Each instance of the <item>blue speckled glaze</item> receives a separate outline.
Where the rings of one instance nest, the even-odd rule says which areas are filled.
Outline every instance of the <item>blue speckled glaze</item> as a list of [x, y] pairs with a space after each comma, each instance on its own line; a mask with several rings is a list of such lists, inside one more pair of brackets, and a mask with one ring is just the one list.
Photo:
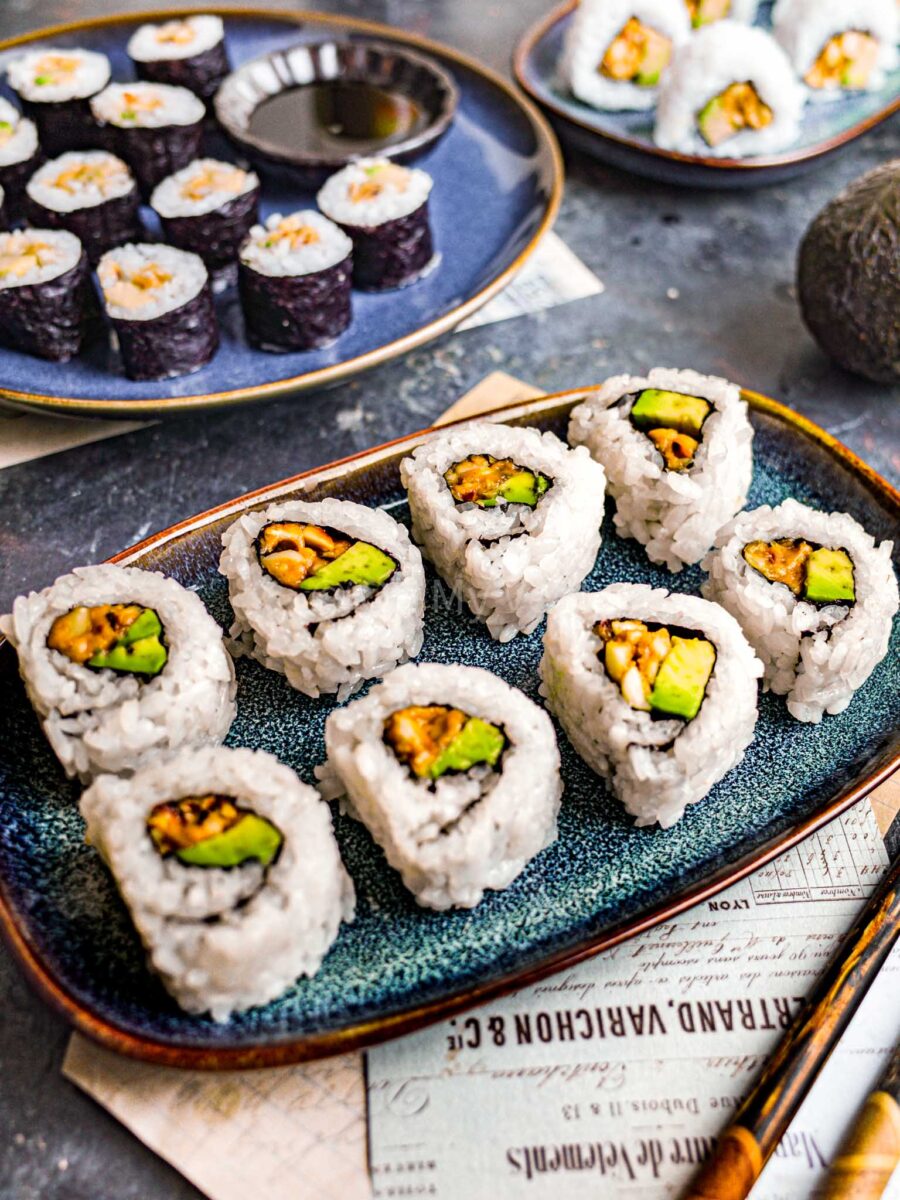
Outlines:
[[[460, 88], [459, 108], [450, 130], [440, 143], [415, 160], [436, 179], [429, 207], [440, 264], [423, 279], [403, 290], [381, 294], [353, 293], [353, 322], [331, 347], [305, 353], [271, 354], [247, 346], [236, 289], [227, 290], [217, 301], [223, 343], [212, 362], [196, 373], [161, 382], [132, 382], [124, 377], [117, 353], [102, 341], [68, 364], [51, 363], [0, 347], [0, 380], [9, 390], [35, 395], [116, 402], [184, 397], [234, 391], [292, 378], [359, 357], [417, 331], [464, 303], [503, 273], [532, 240], [546, 212], [554, 184], [552, 163], [521, 106], [508, 94], [476, 72], [452, 60], [441, 60]], [[287, 12], [283, 18], [226, 16], [226, 38], [232, 65], [292, 44], [341, 34], [341, 29], [310, 22], [298, 27]], [[83, 46], [109, 55], [114, 80], [135, 78], [124, 47], [138, 20], [127, 20], [107, 28], [88, 29], [54, 38], [54, 44]], [[315, 196], [282, 177], [263, 178], [262, 216], [315, 206]], [[204, 152], [233, 160], [239, 157], [220, 134], [207, 136]], [[157, 220], [148, 207], [141, 209], [151, 241], [160, 235]], [[0, 75], [5, 61], [20, 51], [0, 52]], [[15, 100], [4, 81], [0, 94]]]
[[[797, 825], [887, 761], [900, 739], [900, 625], [896, 626], [890, 652], [846, 712], [813, 728], [791, 720], [781, 699], [763, 695], [757, 737], [742, 763], [672, 830], [638, 829], [560, 735], [565, 786], [558, 842], [537, 857], [506, 892], [490, 894], [475, 910], [438, 914], [417, 907], [362, 826], [342, 817], [335, 820], [340, 849], [358, 890], [358, 919], [344, 928], [316, 978], [301, 981], [277, 1001], [221, 1024], [182, 1014], [145, 967], [143, 953], [115, 887], [95, 852], [84, 844], [75, 785], [65, 782], [26, 701], [9, 646], [0, 650], [0, 889], [14, 921], [50, 975], [95, 1016], [169, 1047], [235, 1051], [336, 1031], [460, 994], [503, 976], [528, 971], [552, 953], [584, 945], [636, 914], [649, 914]], [[750, 504], [776, 503], [790, 494], [810, 504], [846, 509], [879, 538], [896, 533], [897, 513], [833, 455], [777, 418], [756, 412], [756, 470]], [[323, 724], [334, 703], [308, 700], [256, 663], [239, 661], [238, 715], [227, 742], [269, 749], [310, 782], [323, 754]], [[427, 633], [421, 659], [485, 665], [536, 699], [542, 630], [501, 647], [429, 574]], [[163, 571], [198, 591], [223, 626], [231, 619], [225, 583], [216, 573], [220, 534], [231, 517], [219, 517], [132, 560]], [[696, 567], [674, 577], [649, 563], [638, 544], [615, 537], [608, 517], [599, 559], [585, 586], [594, 591], [616, 580], [636, 580], [693, 593], [702, 579]], [[407, 517], [397, 476], [397, 454], [304, 491], [315, 498], [331, 494], [386, 506], [400, 519]], [[563, 432], [567, 405], [545, 411], [532, 422]]]

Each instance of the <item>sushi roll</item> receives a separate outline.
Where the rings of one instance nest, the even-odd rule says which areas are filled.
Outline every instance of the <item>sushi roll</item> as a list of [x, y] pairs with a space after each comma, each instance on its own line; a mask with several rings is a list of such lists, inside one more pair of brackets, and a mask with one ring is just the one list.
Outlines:
[[6, 231], [10, 224], [5, 192], [0, 184], [0, 232]]
[[885, 85], [885, 73], [896, 68], [898, 61], [896, 45], [900, 31], [897, 0], [778, 0], [773, 15], [774, 33], [806, 87], [810, 99], [831, 101], [851, 92], [878, 90]]
[[692, 28], [698, 29], [706, 25], [725, 18], [752, 24], [756, 19], [761, 0], [686, 0]]
[[367, 158], [352, 163], [328, 179], [318, 194], [318, 205], [324, 214], [343, 229], [353, 242], [353, 283], [360, 290], [379, 291], [399, 288], [414, 283], [436, 264], [429, 214], [429, 196], [434, 182], [426, 172], [402, 166], [383, 158]]
[[25, 212], [30, 223], [39, 227], [67, 229], [78, 236], [92, 264], [96, 264], [106, 250], [141, 237], [142, 228], [138, 211], [139, 197], [134, 179], [125, 163], [105, 150], [69, 152], [44, 164], [29, 180], [26, 190]]
[[229, 70], [222, 19], [212, 15], [194, 15], [167, 21], [159, 25], [147, 24], [140, 26], [131, 37], [127, 45], [127, 53], [134, 63], [137, 74], [142, 80], [187, 88], [208, 104]]
[[220, 630], [198, 596], [157, 573], [105, 564], [77, 569], [43, 590], [17, 598], [11, 614], [0, 618], [0, 628], [18, 652], [20, 673], [48, 740], [67, 773], [85, 781], [97, 773], [128, 774], [183, 747], [221, 742], [235, 716], [235, 676]]
[[765, 666], [765, 685], [778, 695], [786, 695], [788, 711], [799, 721], [818, 723], [824, 715], [841, 713], [887, 652], [893, 619], [898, 607], [898, 587], [891, 560], [892, 542], [876, 543], [870, 535], [847, 514], [821, 512], [789, 498], [775, 508], [767, 506], [739, 514], [720, 534], [717, 543], [703, 564], [710, 576], [702, 591], [734, 615]]
[[79, 353], [97, 317], [96, 305], [90, 279], [88, 259], [78, 238], [65, 231], [28, 229], [0, 234], [0, 342], [12, 349], [54, 361], [69, 361]]
[[426, 664], [398, 667], [364, 697], [330, 714], [325, 725], [327, 763], [317, 771], [325, 798], [341, 795], [348, 814], [363, 822], [419, 904], [433, 909], [470, 908], [479, 903], [486, 891], [506, 889], [536, 855], [555, 840], [562, 785], [556, 740], [550, 717], [531, 700], [488, 671], [473, 666]]
[[310, 211], [271, 215], [264, 225], [254, 226], [240, 250], [238, 266], [239, 289], [247, 337], [251, 345], [269, 352], [307, 351], [328, 346], [348, 328], [352, 318], [351, 298], [352, 244], [347, 235], [320, 213]]
[[301, 782], [292, 770], [264, 751], [210, 747], [184, 750], [167, 761], [146, 765], [128, 780], [104, 774], [82, 795], [80, 806], [89, 839], [109, 866], [156, 973], [182, 1009], [223, 1021], [236, 1012], [274, 1000], [302, 976], [315, 975], [343, 920], [353, 920], [354, 891], [338, 853], [328, 807], [313, 788]]
[[135, 175], [143, 197], [148, 199], [153, 190], [163, 179], [186, 166], [197, 157], [201, 142], [205, 109], [201, 100], [185, 88], [140, 82], [110, 85], [91, 100], [91, 108], [96, 120], [104, 130], [111, 149], [128, 163]]
[[757, 716], [757, 681], [763, 669], [734, 618], [717, 605], [694, 596], [679, 595], [640, 584], [617, 583], [597, 593], [582, 593], [565, 597], [549, 616], [540, 666], [541, 691], [579, 755], [595, 773], [603, 777], [639, 827], [657, 822], [665, 829], [677, 822], [688, 805], [699, 802], [741, 759], [753, 737]]
[[166, 239], [177, 247], [201, 255], [212, 273], [235, 265], [240, 247], [258, 220], [260, 185], [257, 175], [234, 164], [210, 159], [198, 159], [158, 184], [150, 197], [150, 205], [158, 215]]
[[13, 220], [19, 215], [27, 181], [38, 167], [41, 158], [36, 127], [33, 121], [23, 117], [15, 107], [0, 96], [0, 183], [5, 193], [8, 220]]
[[562, 596], [578, 588], [593, 566], [600, 546], [605, 494], [605, 472], [584, 450], [571, 450], [552, 433], [480, 421], [432, 437], [401, 462], [401, 478], [408, 495], [414, 537], [446, 583], [464, 599], [475, 616], [486, 624], [491, 636], [502, 642], [533, 631], [549, 608]]
[[654, 368], [646, 377], [617, 376], [606, 381], [587, 401], [573, 410], [567, 437], [572, 445], [584, 445], [604, 467], [616, 505], [615, 524], [620, 536], [633, 537], [644, 546], [649, 558], [674, 572], [699, 561], [714, 542], [717, 532], [744, 505], [752, 477], [752, 428], [738, 387], [723, 379], [687, 371]]
[[105, 55], [93, 51], [44, 47], [31, 51], [12, 61], [7, 69], [8, 83], [20, 98], [25, 115], [36, 124], [42, 150], [47, 155], [55, 157], [69, 150], [88, 149], [98, 146], [98, 132], [89, 101], [109, 84], [111, 64]]
[[215, 354], [219, 344], [219, 332], [208, 273], [202, 260], [196, 255], [162, 244], [133, 243], [108, 251], [100, 260], [97, 270], [105, 311], [116, 334], [125, 374], [132, 380], [160, 380], [189, 373], [204, 367]]
[[691, 21], [685, 0], [581, 0], [568, 29], [561, 67], [563, 78], [577, 98], [594, 108], [612, 110], [644, 110], [652, 108], [656, 102], [660, 83], [668, 72], [673, 52], [689, 38]]
[[724, 19], [699, 30], [685, 46], [678, 49], [661, 87], [653, 138], [660, 148], [684, 154], [731, 158], [773, 154], [791, 145], [798, 137], [804, 96], [784, 51], [767, 30]]
[[422, 645], [425, 582], [420, 553], [410, 542], [406, 529], [385, 513], [348, 501], [328, 499], [317, 502], [290, 501], [239, 517], [225, 532], [219, 570], [227, 579], [235, 621], [230, 631], [236, 655], [244, 654], [285, 675], [292, 686], [310, 696], [335, 693], [342, 701], [367, 679], [377, 677], [418, 653]]

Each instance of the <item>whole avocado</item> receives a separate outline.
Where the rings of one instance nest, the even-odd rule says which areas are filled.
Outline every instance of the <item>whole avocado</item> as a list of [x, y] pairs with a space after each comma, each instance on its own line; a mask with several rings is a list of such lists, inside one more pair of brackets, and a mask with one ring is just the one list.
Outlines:
[[798, 259], [798, 291], [804, 322], [825, 353], [846, 369], [880, 383], [892, 383], [900, 379], [900, 158], [878, 167], [857, 180], [826, 205], [810, 225], [801, 243]]

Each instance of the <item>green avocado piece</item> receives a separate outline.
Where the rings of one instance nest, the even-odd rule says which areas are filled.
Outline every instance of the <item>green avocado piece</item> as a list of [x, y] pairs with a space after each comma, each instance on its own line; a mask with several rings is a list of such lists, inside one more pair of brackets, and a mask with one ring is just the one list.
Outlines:
[[660, 667], [649, 701], [652, 710], [661, 714], [691, 721], [698, 713], [705, 697], [706, 687], [715, 663], [716, 653], [712, 644], [703, 638], [687, 639], [675, 635], [672, 639], [672, 647]]
[[704, 423], [712, 408], [708, 401], [699, 397], [670, 391], [650, 388], [640, 393], [631, 411], [631, 422], [641, 431], [659, 428], [673, 429], [698, 439]]
[[540, 473], [535, 473], [527, 470], [523, 470], [509, 478], [499, 494], [508, 503], [519, 503], [534, 507], [550, 486], [549, 478]]
[[117, 641], [117, 645], [129, 645], [137, 641], [154, 636], [162, 635], [162, 625], [156, 612], [151, 609], [145, 609], [124, 631], [122, 635]]
[[491, 766], [495, 765], [503, 751], [506, 741], [505, 736], [499, 728], [479, 718], [470, 717], [456, 737], [445, 748], [427, 771], [431, 779], [438, 779], [448, 771], [463, 772], [480, 763], [486, 763]]
[[693, 28], [698, 28], [727, 16], [730, 10], [730, 0], [700, 0], [692, 19]]
[[711, 99], [700, 111], [697, 117], [697, 125], [703, 139], [709, 146], [714, 148], [730, 137], [735, 131], [731, 120], [719, 95]]
[[234, 867], [254, 858], [265, 868], [273, 862], [283, 844], [283, 835], [271, 822], [253, 813], [247, 813], [228, 829], [205, 840], [176, 851], [176, 857], [187, 865], [206, 867]]
[[380, 587], [391, 577], [398, 565], [395, 559], [372, 544], [360, 541], [355, 543], [347, 550], [302, 581], [299, 588], [304, 591], [327, 590], [343, 585], [362, 585]]
[[851, 603], [855, 601], [854, 571], [853, 563], [846, 551], [839, 549], [820, 548], [812, 552], [807, 562], [804, 590], [804, 599], [814, 603]]
[[156, 612], [146, 608], [122, 633], [114, 645], [109, 650], [96, 652], [88, 661], [87, 666], [94, 668], [105, 668], [117, 671], [150, 676], [154, 676], [160, 672], [167, 661], [168, 653], [161, 640], [162, 625]]
[[658, 84], [662, 73], [668, 64], [671, 54], [669, 42], [661, 40], [649, 45], [633, 81], [639, 86], [653, 87]]

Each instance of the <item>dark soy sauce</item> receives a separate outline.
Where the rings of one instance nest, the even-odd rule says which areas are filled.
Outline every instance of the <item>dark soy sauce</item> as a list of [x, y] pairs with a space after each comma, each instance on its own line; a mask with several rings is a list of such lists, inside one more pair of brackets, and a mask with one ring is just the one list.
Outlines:
[[249, 134], [295, 151], [324, 156], [372, 151], [400, 141], [426, 127], [429, 119], [425, 111], [415, 100], [403, 94], [382, 89], [363, 82], [336, 81], [291, 88], [263, 102], [250, 117]]

